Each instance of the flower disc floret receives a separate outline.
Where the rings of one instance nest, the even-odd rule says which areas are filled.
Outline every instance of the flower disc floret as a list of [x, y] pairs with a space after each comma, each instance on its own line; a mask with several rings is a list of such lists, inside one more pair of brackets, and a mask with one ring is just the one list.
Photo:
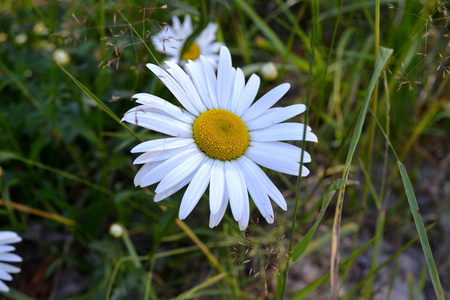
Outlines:
[[211, 109], [213, 110], [208, 110], [199, 115], [193, 124], [193, 137], [198, 146], [205, 154], [211, 158], [218, 159], [223, 161], [236, 159], [237, 158], [244, 154], [249, 144], [249, 134], [245, 123], [236, 115], [224, 109]]
[[198, 45], [194, 43], [192, 44], [191, 44], [187, 50], [183, 53], [182, 58], [183, 61], [194, 60], [196, 60], [200, 55], [200, 49]]

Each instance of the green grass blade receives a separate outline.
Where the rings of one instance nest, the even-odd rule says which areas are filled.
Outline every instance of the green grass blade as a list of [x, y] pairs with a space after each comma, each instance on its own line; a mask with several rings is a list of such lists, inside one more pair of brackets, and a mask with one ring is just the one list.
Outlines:
[[372, 115], [375, 119], [380, 130], [386, 139], [394, 155], [397, 159], [397, 163], [405, 190], [412, 215], [419, 235], [419, 239], [421, 243], [424, 254], [432, 282], [436, 295], [437, 299], [444, 299], [443, 291], [442, 288], [437, 270], [433, 257], [428, 239], [426, 234], [426, 230], [423, 222], [413, 188], [410, 180], [406, 170], [404, 166], [399, 159], [395, 150], [386, 133], [379, 122], [376, 118], [375, 114], [371, 112]]
[[397, 162], [403, 183], [412, 215], [419, 235], [419, 239], [421, 243], [425, 258], [428, 268], [437, 299], [444, 299], [444, 296], [437, 269], [434, 261], [433, 256], [429, 242], [427, 236], [425, 228], [420, 212], [413, 188], [408, 175], [404, 166], [400, 161]]
[[72, 174], [58, 169], [27, 158], [22, 157], [10, 152], [0, 151], [0, 158], [11, 159], [17, 160], [29, 165], [33, 166], [49, 171], [67, 179], [75, 181], [97, 190], [108, 195], [112, 195], [112, 192], [103, 187], [93, 183], [83, 178], [81, 178]]
[[234, 0], [244, 12], [252, 19], [255, 24], [263, 33], [269, 40], [271, 44], [279, 54], [283, 55], [287, 54], [285, 47], [283, 43], [278, 36], [268, 25], [253, 9], [246, 1], [242, 0]]
[[73, 76], [63, 67], [59, 64], [60, 67], [71, 80], [90, 98], [104, 111], [114, 120], [127, 130], [130, 134], [138, 140], [138, 141], [143, 142], [143, 139], [141, 138], [124, 123], [122, 123], [119, 117], [105, 104], [94, 94], [83, 84], [79, 81]]
[[297, 245], [294, 249], [290, 257], [293, 262], [297, 261], [305, 250], [313, 237], [317, 228], [319, 225], [336, 191], [344, 185], [345, 185], [346, 181], [342, 179], [338, 179], [329, 186], [325, 192], [322, 197], [322, 206], [318, 216], [314, 224], [305, 236]]
[[[300, 258], [305, 257], [313, 253], [331, 242], [332, 232], [330, 231], [319, 237], [318, 238], [311, 241], [300, 257]], [[359, 229], [357, 224], [353, 222], [352, 222], [341, 226], [340, 234], [342, 238], [343, 237], [353, 234]]]
[[[384, 207], [378, 210], [377, 218], [376, 229], [375, 233], [376, 237], [374, 244], [372, 256], [371, 260], [370, 271], [375, 270], [378, 263], [381, 246], [383, 239], [383, 235], [385, 227], [385, 218], [386, 214], [385, 209]], [[363, 298], [368, 299], [372, 298], [372, 289], [373, 283], [375, 279], [374, 276], [369, 276], [367, 283], [362, 293]]]
[[372, 180], [368, 171], [361, 158], [358, 159], [360, 167], [363, 173], [366, 184], [367, 183], [370, 193], [374, 200], [378, 211], [381, 209], [381, 200], [379, 196], [377, 194], [374, 187]]
[[[416, 242], [419, 237], [417, 234], [416, 236], [409, 240], [409, 241], [382, 263], [374, 269], [369, 272], [366, 277], [361, 280], [345, 295], [344, 299], [354, 299], [355, 297], [354, 295], [361, 287], [364, 284], [378, 273], [380, 270], [389, 265], [391, 265], [392, 261], [396, 258], [408, 248], [415, 242]], [[397, 263], [393, 272], [392, 275], [393, 280], [390, 283], [390, 285], [393, 285], [395, 279], [398, 272], [398, 263]], [[434, 227], [437, 224], [430, 224], [426, 229], [427, 231]], [[390, 299], [388, 296], [386, 299]], [[392, 287], [389, 288], [392, 289]]]
[[[328, 272], [328, 273], [314, 281], [314, 282], [310, 284], [301, 290], [292, 295], [291, 300], [302, 299], [304, 298], [312, 292], [330, 277], [330, 272]], [[355, 251], [345, 260], [339, 265], [339, 269], [343, 268], [351, 262], [358, 256], [363, 252], [375, 241], [375, 237], [374, 237], [365, 244]]]
[[[379, 77], [393, 51], [392, 49], [380, 47], [375, 65], [375, 68], [363, 103], [360, 111], [352, 138], [350, 143], [350, 147], [348, 152], [342, 179], [347, 180], [355, 151], [361, 136], [363, 126], [371, 97]], [[338, 266], [339, 238], [340, 234], [339, 232], [344, 198], [345, 190], [345, 185], [340, 188], [333, 224], [333, 235], [331, 247], [331, 264], [330, 268], [331, 278], [331, 297], [336, 300], [337, 294], [337, 280]]]
[[347, 156], [346, 165], [346, 169], [343, 178], [346, 179], [348, 178], [348, 174], [353, 157], [358, 143], [360, 138], [365, 118], [368, 108], [369, 103], [376, 84], [380, 75], [393, 51], [393, 49], [385, 48], [380, 46], [380, 49], [375, 66], [375, 68], [362, 106], [358, 118], [354, 133], [352, 137], [349, 151]]
[[186, 299], [194, 297], [197, 291], [198, 291], [214, 284], [223, 279], [226, 275], [226, 273], [221, 273], [208, 279], [203, 282], [202, 283], [187, 291], [175, 298], [177, 300]]

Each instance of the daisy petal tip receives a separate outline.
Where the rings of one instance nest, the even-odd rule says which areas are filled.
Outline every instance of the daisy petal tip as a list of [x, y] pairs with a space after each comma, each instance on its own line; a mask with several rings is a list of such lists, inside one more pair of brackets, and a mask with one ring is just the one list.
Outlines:
[[223, 44], [220, 48], [220, 52], [221, 51], [229, 52], [229, 49], [224, 45]]
[[274, 220], [274, 217], [272, 216], [267, 216], [269, 217], [265, 217], [265, 221], [266, 220], [268, 224], [273, 224]]
[[212, 218], [210, 218], [209, 224], [209, 228], [212, 229], [218, 225], [217, 223], [213, 222]]
[[163, 197], [161, 194], [157, 193], [156, 193], [153, 200], [155, 201], [153, 202], [160, 202], [160, 201], [165, 199], [168, 197]]
[[178, 216], [179, 219], [182, 220], [186, 219], [189, 214], [190, 213], [188, 213], [184, 210], [180, 210]]
[[240, 231], [242, 231], [246, 230], [246, 229], [248, 226], [248, 224], [244, 224], [240, 222], [238, 222]]
[[281, 203], [278, 203], [279, 206], [282, 210], [287, 211], [287, 204], [285, 200]]
[[153, 67], [156, 67], [156, 65], [149, 63], [148, 64], [147, 62], [146, 67], [151, 70]]

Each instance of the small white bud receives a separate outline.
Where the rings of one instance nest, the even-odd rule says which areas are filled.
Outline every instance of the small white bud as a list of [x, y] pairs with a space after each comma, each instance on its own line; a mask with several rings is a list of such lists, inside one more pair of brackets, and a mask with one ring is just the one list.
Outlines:
[[35, 24], [33, 28], [33, 32], [37, 35], [43, 36], [48, 34], [49, 32], [49, 30], [43, 22], [39, 22]]
[[70, 56], [68, 52], [62, 49], [57, 49], [53, 52], [52, 56], [53, 60], [57, 63], [63, 66], [69, 64], [70, 60]]
[[122, 225], [117, 223], [115, 223], [110, 226], [109, 231], [110, 235], [115, 238], [121, 238], [124, 233], [124, 229]]
[[22, 33], [18, 34], [15, 38], [15, 42], [20, 45], [22, 45], [26, 43], [28, 39], [27, 35], [25, 33]]
[[262, 77], [266, 80], [275, 80], [278, 76], [278, 70], [276, 66], [273, 62], [267, 62], [262, 65], [260, 71]]

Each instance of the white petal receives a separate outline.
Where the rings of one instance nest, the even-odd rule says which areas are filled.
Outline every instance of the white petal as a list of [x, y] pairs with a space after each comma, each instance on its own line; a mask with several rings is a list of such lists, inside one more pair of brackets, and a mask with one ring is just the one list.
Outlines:
[[[274, 125], [263, 129], [250, 131], [249, 130], [250, 140], [255, 141], [267, 142], [268, 141], [276, 141], [299, 140], [303, 140], [303, 136], [304, 124], [300, 123], [289, 123], [287, 122]], [[311, 129], [308, 125], [306, 128], [306, 141], [317, 142], [317, 136], [311, 132]]]
[[306, 106], [302, 104], [296, 104], [287, 107], [279, 108], [272, 108], [268, 110], [263, 114], [259, 117], [252, 120], [247, 123], [246, 124], [248, 130], [253, 130], [260, 129], [274, 125], [285, 121], [293, 117], [302, 113], [306, 110]]
[[[245, 230], [248, 226], [250, 214], [249, 201], [247, 197], [247, 201], [243, 201], [242, 206], [242, 213], [241, 217], [238, 221], [239, 228], [241, 231]], [[247, 193], [247, 189], [246, 192], [247, 196], [248, 195]]]
[[247, 164], [253, 174], [255, 178], [255, 181], [260, 183], [259, 185], [261, 189], [264, 189], [265, 191], [277, 204], [281, 208], [286, 211], [287, 209], [287, 205], [285, 200], [281, 193], [277, 188], [262, 170], [252, 160], [245, 156], [241, 156], [241, 159], [246, 161]]
[[185, 66], [185, 68], [192, 80], [199, 95], [207, 108], [213, 108], [212, 103], [210, 95], [208, 91], [208, 89], [205, 77], [201, 63], [199, 62], [189, 60], [189, 61]]
[[140, 106], [135, 109], [128, 111], [122, 119], [122, 121], [126, 121], [133, 124], [152, 130], [163, 133], [168, 135], [180, 137], [192, 137], [192, 125], [187, 123], [182, 122], [167, 114], [156, 111], [152, 111], [152, 109], [144, 106]]
[[[182, 29], [181, 27], [181, 23], [178, 17], [179, 16], [172, 16], [172, 25], [173, 29], [177, 31], [181, 31]], [[191, 17], [187, 15], [185, 18], [184, 22], [187, 22], [187, 17]]]
[[179, 148], [187, 146], [194, 143], [194, 138], [162, 138], [164, 139], [159, 139], [143, 142], [134, 147], [131, 151], [131, 153], [150, 152], [158, 151], [162, 151]]
[[21, 262], [22, 260], [23, 259], [19, 256], [15, 254], [11, 253], [0, 253], [0, 261], [9, 262]]
[[166, 62], [170, 68], [168, 71], [173, 77], [180, 85], [185, 92], [190, 101], [195, 107], [197, 112], [203, 112], [207, 109], [200, 97], [198, 92], [190, 78], [177, 64], [170, 62]]
[[208, 46], [211, 43], [216, 39], [217, 24], [210, 22], [207, 26], [200, 34], [196, 39], [196, 44], [200, 46], [201, 49]]
[[[220, 203], [220, 207], [217, 213], [216, 214], [212, 214], [211, 212], [210, 216], [209, 227], [212, 228], [218, 225], [222, 219], [226, 211], [226, 209], [228, 205], [228, 195], [226, 186], [225, 186], [224, 193], [222, 199], [218, 199], [218, 200]], [[225, 184], [226, 185], [226, 181]]]
[[0, 291], [7, 292], [9, 292], [9, 287], [1, 281], [0, 282]]
[[183, 28], [179, 30], [181, 30], [188, 35], [185, 37], [187, 37], [191, 35], [193, 31], [192, 29], [192, 25], [191, 18], [189, 14], [186, 14], [184, 18], [183, 27]]
[[15, 247], [14, 246], [6, 245], [0, 245], [0, 254], [3, 253], [14, 251], [15, 251]]
[[[256, 163], [260, 165], [276, 171], [296, 176], [299, 172], [300, 164], [295, 161], [286, 159], [285, 157], [279, 156], [275, 156], [271, 154], [265, 152], [260, 148], [250, 146], [246, 151], [245, 155], [251, 159]], [[302, 167], [302, 176], [305, 176], [310, 172], [304, 167]]]
[[219, 160], [214, 160], [211, 171], [210, 178], [210, 192], [209, 196], [210, 210], [212, 215], [217, 214], [222, 204], [222, 199], [225, 192], [225, 167], [223, 162]]
[[265, 112], [265, 111], [271, 107], [286, 94], [290, 87], [290, 84], [284, 83], [274, 88], [268, 92], [264, 95], [251, 106], [242, 116], [242, 120], [247, 123], [249, 121], [259, 116]]
[[261, 213], [270, 225], [274, 220], [274, 214], [273, 209], [268, 196], [265, 189], [261, 187], [263, 182], [258, 181], [258, 174], [255, 174], [254, 167], [248, 164], [252, 163], [254, 165], [246, 156], [242, 156], [240, 162], [240, 166], [246, 180], [248, 190], [254, 202]]
[[256, 74], [252, 74], [247, 83], [239, 98], [235, 112], [240, 118], [244, 113], [250, 106], [254, 100], [257, 94], [260, 84], [260, 78]]
[[203, 164], [205, 160], [210, 159], [205, 156], [203, 152], [202, 152], [195, 148], [196, 151], [190, 156], [185, 158], [185, 160], [181, 162], [166, 175], [161, 181], [156, 188], [154, 192], [158, 193], [164, 190], [169, 189], [178, 185], [187, 177], [191, 174]]
[[22, 239], [17, 233], [10, 231], [0, 231], [0, 245], [10, 244], [15, 243], [22, 241]]
[[163, 162], [153, 162], [151, 163], [147, 163], [142, 166], [136, 174], [134, 180], [135, 187], [136, 186], [141, 186], [141, 182], [143, 177], [145, 176], [150, 172], [158, 165], [162, 163]]
[[2, 263], [0, 261], [0, 269], [6, 272], [11, 273], [19, 273], [21, 269], [17, 267], [7, 264], [3, 263]]
[[226, 109], [234, 113], [236, 113], [236, 111], [240, 97], [245, 86], [245, 78], [244, 74], [241, 69], [238, 68], [235, 75], [232, 94], [231, 95]]
[[198, 109], [195, 106], [191, 101], [188, 96], [178, 82], [168, 73], [164, 70], [158, 66], [153, 64], [147, 64], [146, 66], [161, 80], [176, 98], [183, 106], [185, 108], [192, 114], [197, 116], [199, 113]]
[[195, 117], [187, 111], [179, 107], [172, 104], [165, 100], [154, 95], [149, 94], [145, 93], [139, 93], [132, 96], [134, 97], [131, 98], [135, 98], [137, 103], [143, 104], [159, 110], [164, 112], [169, 115], [181, 121], [192, 124], [195, 119]]
[[[169, 173], [176, 167], [186, 160], [194, 155], [200, 151], [197, 149], [190, 149], [179, 154], [167, 160], [160, 163], [159, 162], [155, 163], [150, 167], [150, 171], [145, 174], [140, 180], [138, 184], [142, 187], [148, 186], [160, 181]], [[147, 165], [145, 163], [144, 167]]]
[[217, 94], [216, 94], [218, 101], [219, 108], [226, 109], [230, 96], [232, 84], [234, 81], [234, 71], [231, 60], [231, 55], [227, 47], [223, 46], [220, 49], [218, 68], [217, 75]]
[[182, 220], [186, 218], [192, 211], [197, 204], [201, 197], [204, 193], [209, 183], [211, 168], [214, 160], [208, 159], [198, 170], [193, 178], [186, 191], [182, 199], [179, 211], [179, 219]]
[[[259, 152], [267, 153], [268, 156], [277, 157], [281, 157], [291, 161], [300, 162], [302, 149], [294, 145], [282, 142], [261, 142], [251, 141], [250, 146], [257, 148]], [[311, 162], [311, 157], [308, 152], [304, 151], [303, 163], [307, 163]]]
[[229, 195], [230, 205], [234, 219], [237, 221], [241, 220], [244, 207], [244, 201], [248, 201], [248, 195], [245, 180], [236, 162], [237, 161], [225, 161], [225, 173], [226, 183]]
[[193, 178], [195, 174], [195, 172], [194, 172], [182, 180], [179, 184], [173, 187], [166, 189], [155, 194], [154, 199], [155, 202], [159, 202], [159, 201], [163, 200], [172, 195], [188, 184]]
[[213, 109], [211, 108], [217, 109], [218, 107], [218, 101], [216, 96], [217, 80], [212, 66], [208, 60], [203, 56], [200, 56], [200, 58], [202, 65], [206, 83], [208, 90], [208, 95], [211, 100], [212, 105], [213, 106], [208, 108]]
[[178, 148], [166, 150], [156, 151], [147, 152], [139, 156], [134, 160], [133, 164], [141, 164], [153, 162], [166, 160], [172, 157], [177, 155], [182, 152], [192, 149], [198, 148], [196, 144], [190, 144], [190, 145]]
[[11, 275], [8, 273], [0, 269], [0, 280], [12, 281], [11, 280], [13, 279]]

